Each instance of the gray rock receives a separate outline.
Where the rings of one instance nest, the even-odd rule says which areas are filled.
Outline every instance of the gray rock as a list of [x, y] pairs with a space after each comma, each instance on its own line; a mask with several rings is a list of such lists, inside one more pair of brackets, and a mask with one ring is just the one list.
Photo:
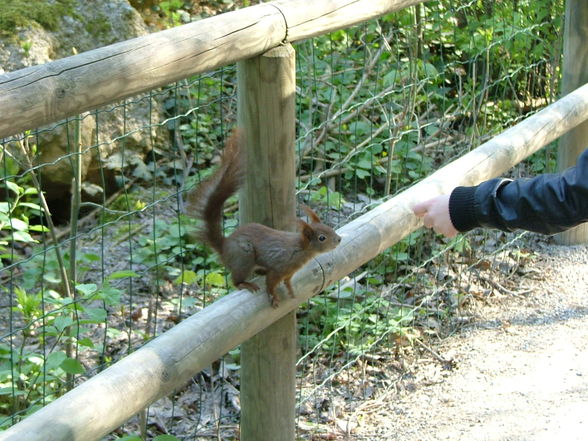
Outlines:
[[[52, 30], [42, 28], [38, 23], [32, 22], [27, 28], [14, 29], [14, 35], [0, 38], [0, 74], [44, 63], [147, 34], [148, 28], [138, 12], [125, 0], [107, 0], [97, 2], [93, 0], [76, 0], [72, 14], [60, 17], [58, 26]], [[124, 117], [121, 103], [115, 103], [98, 110], [98, 114], [92, 112], [81, 115], [82, 143], [84, 151], [82, 163], [83, 167], [82, 176], [89, 181], [101, 186], [100, 166], [117, 163], [117, 168], [143, 157], [152, 147], [152, 140], [165, 138], [165, 131], [157, 123], [163, 119], [161, 105], [156, 100], [143, 97], [128, 98]], [[40, 168], [43, 178], [43, 183], [49, 198], [58, 200], [66, 197], [71, 185], [72, 174], [68, 155], [73, 145], [73, 123], [67, 129], [64, 122], [57, 122], [41, 129], [33, 141], [38, 144], [38, 164], [49, 164]], [[126, 152], [123, 156], [127, 159], [123, 165], [120, 161], [108, 161], [111, 156], [120, 155], [119, 151], [123, 146]]]

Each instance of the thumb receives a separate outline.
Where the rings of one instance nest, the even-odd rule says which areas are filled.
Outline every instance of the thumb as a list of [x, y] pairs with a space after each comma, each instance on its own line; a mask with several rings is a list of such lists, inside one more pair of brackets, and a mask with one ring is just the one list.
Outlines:
[[430, 207], [431, 200], [427, 200], [416, 204], [412, 207], [412, 209], [414, 213], [417, 217], [423, 217], [428, 211]]

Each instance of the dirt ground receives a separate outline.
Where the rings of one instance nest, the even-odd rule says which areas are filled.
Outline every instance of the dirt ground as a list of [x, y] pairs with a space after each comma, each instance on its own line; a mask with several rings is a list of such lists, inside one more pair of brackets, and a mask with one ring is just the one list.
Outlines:
[[499, 301], [476, 307], [475, 320], [434, 348], [441, 357], [452, 362], [450, 369], [434, 357], [418, 361], [411, 386], [401, 391], [382, 391], [356, 422], [353, 439], [366, 440], [436, 441], [440, 440], [497, 441], [529, 441], [588, 440], [588, 250], [586, 246], [564, 247], [555, 245], [553, 241], [541, 239], [532, 244], [537, 257], [534, 267], [538, 276], [524, 281], [531, 291], [521, 296], [507, 296]]

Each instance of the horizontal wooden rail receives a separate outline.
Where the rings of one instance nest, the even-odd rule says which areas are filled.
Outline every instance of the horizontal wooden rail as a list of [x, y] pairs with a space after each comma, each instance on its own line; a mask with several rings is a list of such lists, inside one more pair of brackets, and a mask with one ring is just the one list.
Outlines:
[[293, 42], [356, 24], [423, 1], [419, 0], [283, 0], [253, 6], [111, 45], [48, 63], [0, 75], [0, 139], [51, 123], [182, 79], [264, 53], [286, 41]]
[[195, 374], [230, 350], [294, 309], [327, 286], [348, 274], [419, 227], [421, 223], [412, 213], [411, 208], [416, 202], [450, 190], [458, 185], [469, 185], [499, 175], [562, 134], [588, 119], [588, 85], [585, 85], [534, 115], [441, 169], [414, 186], [338, 230], [343, 238], [342, 244], [333, 252], [321, 256], [297, 273], [292, 282], [297, 298], [284, 297], [277, 309], [270, 308], [266, 293], [253, 294], [247, 291], [239, 291], [222, 298], [155, 339], [138, 350], [9, 429], [0, 435], [0, 441], [94, 441], [110, 432], [149, 404], [184, 384]]

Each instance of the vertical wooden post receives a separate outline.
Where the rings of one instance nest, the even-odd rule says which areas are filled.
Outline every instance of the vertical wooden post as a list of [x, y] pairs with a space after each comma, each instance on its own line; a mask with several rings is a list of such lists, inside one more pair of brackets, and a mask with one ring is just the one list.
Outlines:
[[[588, 0], [566, 0], [566, 7], [563, 60], [562, 95], [565, 95], [588, 82]], [[588, 148], [588, 120], [562, 136], [559, 144], [558, 167], [561, 171], [575, 164], [578, 156], [584, 149]], [[557, 235], [557, 241], [562, 244], [568, 245], [584, 243], [588, 241], [588, 222], [565, 232]]]
[[[238, 114], [239, 126], [243, 128], [247, 144], [247, 156], [248, 172], [240, 202], [240, 219], [242, 223], [254, 221], [285, 230], [295, 230], [295, 156], [294, 152], [295, 130], [295, 52], [291, 45], [285, 45], [273, 49], [260, 56], [238, 63]], [[295, 396], [296, 322], [295, 312], [291, 312], [243, 344], [241, 350], [241, 441], [293, 441], [295, 434]]]

